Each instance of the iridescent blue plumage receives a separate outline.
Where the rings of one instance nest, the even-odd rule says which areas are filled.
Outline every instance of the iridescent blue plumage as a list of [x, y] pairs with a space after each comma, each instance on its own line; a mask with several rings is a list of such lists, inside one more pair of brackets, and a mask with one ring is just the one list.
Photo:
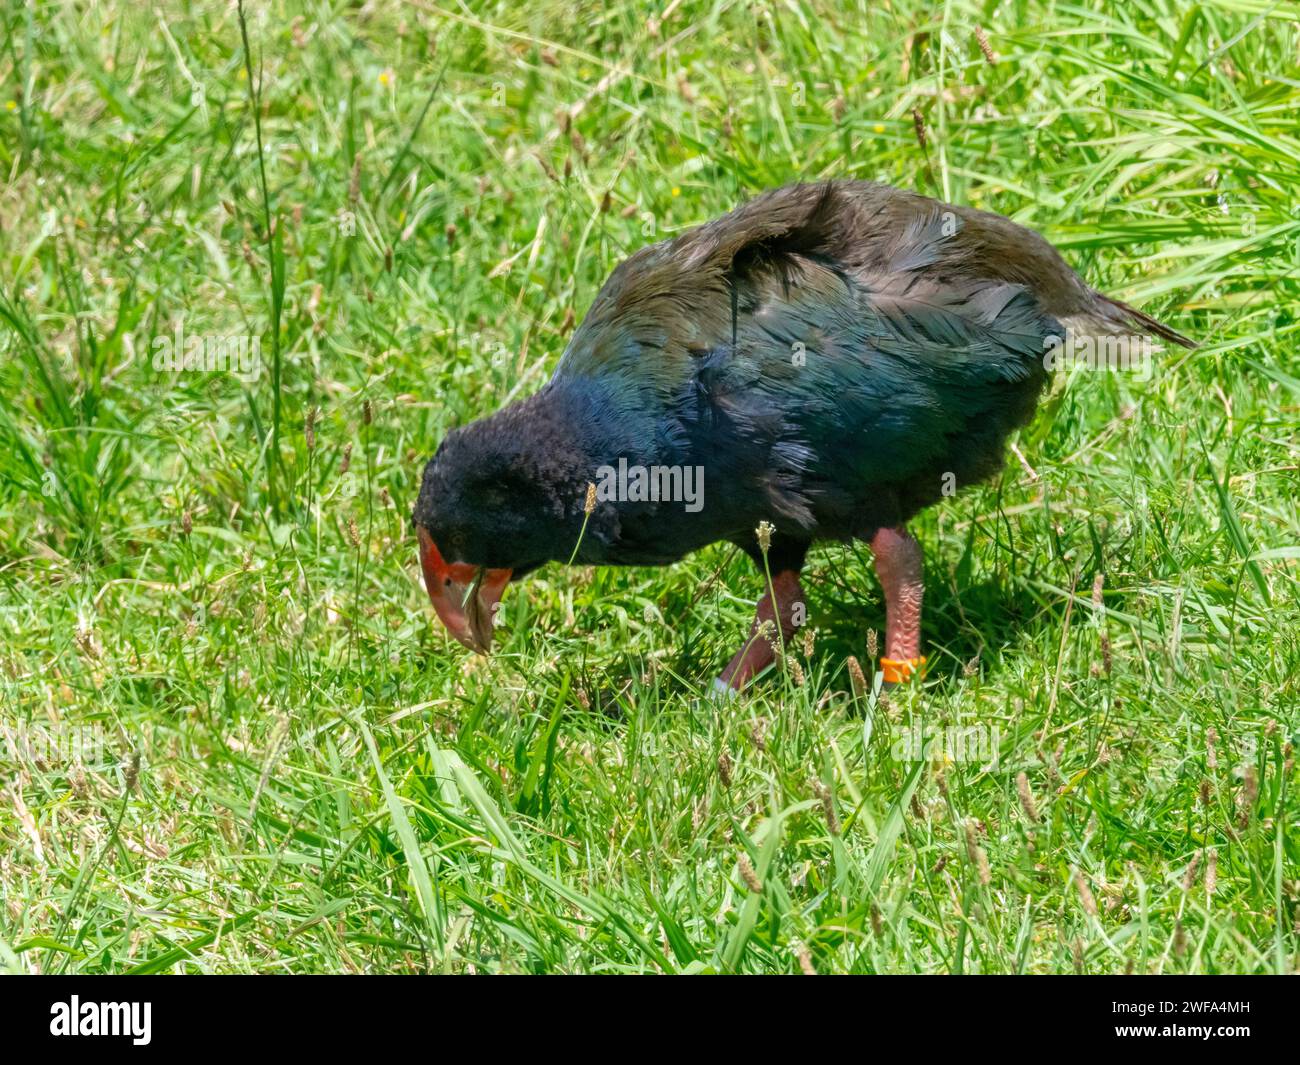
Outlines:
[[[683, 518], [666, 507], [624, 508], [623, 536], [652, 512], [662, 521], [662, 557], [673, 557], [715, 539], [749, 538], [756, 520], [767, 516], [788, 536], [845, 538], [904, 520], [949, 485], [970, 483], [998, 467], [1004, 437], [1029, 415], [1046, 375], [1041, 362], [1047, 340], [1064, 329], [1027, 285], [1026, 255], [985, 263], [963, 260], [963, 250], [1031, 237], [1029, 253], [1075, 281], [1055, 285], [1068, 312], [1082, 308], [1091, 294], [1041, 239], [1011, 224], [862, 182], [779, 189], [709, 225], [635, 254], [613, 273], [561, 360], [549, 389], [587, 391], [594, 404], [627, 419], [624, 450], [665, 463], [703, 463], [713, 502], [705, 514]], [[609, 544], [608, 560], [618, 560], [618, 544]]]

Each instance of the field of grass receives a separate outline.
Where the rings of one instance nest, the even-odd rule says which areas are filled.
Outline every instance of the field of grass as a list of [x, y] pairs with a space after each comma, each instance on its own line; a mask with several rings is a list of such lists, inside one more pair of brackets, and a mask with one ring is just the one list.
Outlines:
[[[27, 972], [1294, 972], [1300, 963], [1300, 813], [1291, 745], [1300, 729], [1300, 367], [1300, 4], [1267, 0], [921, 4], [795, 0], [248, 2], [246, 51], [234, 2], [10, 2], [0, 19], [0, 970]], [[929, 511], [912, 527], [927, 552], [926, 682], [880, 697], [870, 651], [884, 614], [868, 551], [820, 546], [805, 571], [814, 634], [743, 698], [723, 705], [708, 686], [745, 634], [761, 579], [727, 546], [664, 570], [547, 568], [507, 593], [493, 658], [469, 657], [431, 617], [408, 520], [423, 463], [446, 430], [540, 388], [605, 276], [622, 257], [787, 181], [833, 176], [876, 179], [1007, 215], [1044, 233], [1091, 282], [1204, 342], [1160, 355], [1153, 374], [1079, 373], [1058, 382], [1000, 478]], [[179, 337], [254, 337], [261, 354], [249, 373], [173, 369], [158, 354]]]

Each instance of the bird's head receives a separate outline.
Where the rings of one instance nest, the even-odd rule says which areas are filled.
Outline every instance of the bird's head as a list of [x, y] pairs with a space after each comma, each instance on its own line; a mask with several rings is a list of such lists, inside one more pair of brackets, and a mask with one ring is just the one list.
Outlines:
[[574, 505], [568, 497], [580, 493], [551, 450], [541, 447], [524, 418], [509, 410], [449, 433], [426, 466], [413, 514], [423, 575], [432, 605], [449, 632], [463, 645], [482, 654], [490, 651], [495, 613], [508, 582], [563, 554], [562, 546], [572, 535]]

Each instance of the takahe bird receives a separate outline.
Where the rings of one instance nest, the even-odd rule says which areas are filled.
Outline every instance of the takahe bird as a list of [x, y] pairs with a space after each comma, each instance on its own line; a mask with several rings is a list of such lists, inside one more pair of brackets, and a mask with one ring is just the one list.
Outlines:
[[789, 641], [803, 613], [799, 571], [813, 541], [863, 539], [872, 547], [886, 602], [884, 681], [902, 682], [921, 668], [922, 554], [904, 524], [922, 508], [1001, 469], [1007, 436], [1030, 419], [1048, 375], [1049, 355], [1064, 336], [1154, 336], [1190, 347], [1191, 341], [1142, 313], [1087, 286], [1040, 235], [1000, 217], [866, 181], [792, 185], [763, 194], [721, 218], [633, 254], [613, 271], [565, 351], [549, 383], [532, 396], [449, 434], [427, 465], [413, 515], [428, 592], [439, 617], [461, 644], [487, 652], [496, 607], [507, 583], [550, 561], [662, 566], [716, 541], [730, 541], [764, 567], [756, 526], [771, 523], [766, 561], [771, 577], [748, 639], [715, 683], [737, 691], [774, 660], [776, 638]]

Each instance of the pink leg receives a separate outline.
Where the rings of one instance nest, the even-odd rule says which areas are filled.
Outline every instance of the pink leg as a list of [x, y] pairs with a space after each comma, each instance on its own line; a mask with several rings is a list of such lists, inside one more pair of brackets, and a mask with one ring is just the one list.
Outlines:
[[920, 627], [923, 592], [922, 552], [919, 544], [904, 527], [878, 529], [870, 544], [886, 601], [886, 629], [885, 652], [881, 662], [886, 683], [897, 683], [907, 679], [923, 665], [924, 659], [920, 653]]
[[[716, 682], [717, 686], [739, 691], [755, 675], [772, 663], [775, 658], [774, 644], [788, 643], [795, 632], [795, 604], [804, 602], [797, 570], [786, 570], [773, 575], [772, 588], [758, 603], [755, 618], [746, 643], [736, 654]], [[759, 630], [767, 621], [766, 636], [760, 635]], [[776, 621], [779, 614], [780, 638], [777, 632]], [[773, 592], [776, 600], [773, 604]]]

